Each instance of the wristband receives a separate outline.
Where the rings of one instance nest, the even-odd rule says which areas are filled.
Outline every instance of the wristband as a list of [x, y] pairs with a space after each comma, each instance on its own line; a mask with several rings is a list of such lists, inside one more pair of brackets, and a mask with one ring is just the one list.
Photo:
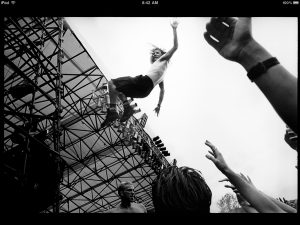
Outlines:
[[272, 57], [262, 62], [260, 62], [250, 69], [247, 75], [248, 77], [251, 81], [252, 82], [267, 71], [270, 68], [278, 64], [279, 64], [279, 62], [276, 57]]

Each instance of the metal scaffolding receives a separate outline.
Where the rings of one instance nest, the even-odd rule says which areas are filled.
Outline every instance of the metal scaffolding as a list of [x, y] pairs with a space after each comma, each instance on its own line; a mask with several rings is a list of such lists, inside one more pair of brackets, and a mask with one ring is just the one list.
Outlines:
[[[116, 125], [100, 128], [101, 124], [105, 118], [105, 113], [99, 105], [93, 100], [92, 91], [106, 83], [107, 79], [95, 63], [79, 40], [63, 18], [46, 17], [42, 18], [22, 17], [18, 18], [4, 18], [4, 146], [1, 176], [10, 181], [10, 185], [28, 191], [21, 192], [20, 196], [29, 191], [34, 196], [39, 196], [34, 204], [43, 205], [35, 210], [41, 212], [68, 213], [97, 213], [105, 211], [120, 203], [117, 191], [118, 184], [122, 181], [128, 180], [134, 183], [137, 202], [143, 202], [149, 212], [153, 210], [151, 194], [151, 183], [161, 168], [171, 166], [156, 146], [149, 135], [144, 131], [142, 121], [132, 116], [126, 124]], [[36, 194], [46, 182], [42, 177], [48, 173], [52, 176], [54, 197], [46, 202], [40, 203], [43, 196], [53, 190], [48, 189], [40, 195]], [[56, 168], [54, 172], [46, 170], [52, 166]], [[46, 157], [35, 157], [42, 152]], [[26, 201], [20, 197], [13, 201]], [[46, 164], [53, 159], [51, 166]], [[123, 110], [120, 103], [118, 109]], [[17, 156], [19, 164], [15, 164]], [[34, 179], [29, 175], [35, 174]]]

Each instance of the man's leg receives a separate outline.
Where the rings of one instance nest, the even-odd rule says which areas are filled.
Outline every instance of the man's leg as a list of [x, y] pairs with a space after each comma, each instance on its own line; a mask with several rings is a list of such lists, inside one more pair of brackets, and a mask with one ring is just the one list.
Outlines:
[[107, 115], [106, 118], [101, 125], [101, 129], [102, 128], [108, 125], [117, 119], [119, 119], [119, 115], [117, 111], [116, 106], [117, 99], [119, 92], [117, 91], [115, 86], [111, 80], [108, 82], [109, 96], [110, 100], [109, 107], [107, 111]]
[[134, 113], [134, 109], [130, 106], [130, 104], [127, 99], [127, 98], [123, 93], [119, 93], [118, 98], [122, 101], [124, 110], [123, 114], [120, 120], [120, 122], [124, 122], [128, 120]]

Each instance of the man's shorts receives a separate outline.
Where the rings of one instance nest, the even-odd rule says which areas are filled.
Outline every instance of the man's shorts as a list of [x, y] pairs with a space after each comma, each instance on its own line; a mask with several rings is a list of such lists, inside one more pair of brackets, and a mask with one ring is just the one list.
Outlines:
[[149, 95], [153, 88], [154, 88], [152, 80], [146, 75], [139, 75], [135, 77], [126, 76], [115, 79], [112, 79], [113, 83], [116, 87], [116, 90], [123, 93], [126, 97], [139, 98], [143, 98]]

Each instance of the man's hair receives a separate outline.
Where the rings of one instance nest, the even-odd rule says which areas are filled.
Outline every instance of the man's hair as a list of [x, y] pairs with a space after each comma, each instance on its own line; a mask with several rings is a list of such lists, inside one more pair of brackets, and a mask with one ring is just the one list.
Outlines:
[[161, 51], [162, 55], [166, 53], [166, 51], [158, 47], [154, 47], [156, 48], [153, 48], [150, 52], [151, 57], [150, 58], [151, 63], [154, 63], [155, 59], [154, 61], [154, 56], [153, 55], [155, 50], [157, 50]]
[[160, 213], [164, 212], [197, 213], [209, 213], [211, 203], [212, 193], [209, 187], [202, 176], [200, 171], [188, 167], [184, 167], [170, 166], [161, 171], [161, 172], [155, 179], [152, 184], [152, 196], [155, 212]]
[[120, 192], [124, 191], [125, 187], [129, 185], [133, 185], [131, 182], [127, 181], [123, 182], [121, 182], [120, 185], [119, 184], [117, 191], [118, 189], [118, 193], [120, 196]]

